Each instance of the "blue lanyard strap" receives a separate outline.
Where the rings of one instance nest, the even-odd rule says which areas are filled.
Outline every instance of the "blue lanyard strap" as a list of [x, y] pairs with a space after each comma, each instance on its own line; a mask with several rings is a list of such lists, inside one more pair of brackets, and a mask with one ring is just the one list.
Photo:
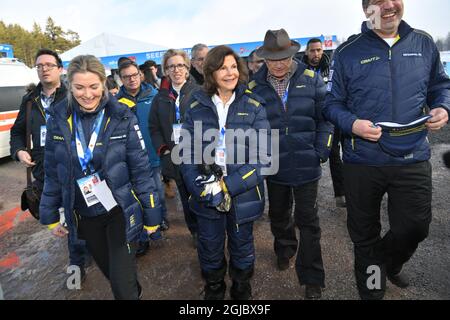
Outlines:
[[179, 124], [181, 120], [180, 103], [180, 97], [178, 96], [175, 102], [176, 114], [176, 120], [178, 124]]
[[93, 131], [88, 147], [86, 144], [85, 136], [81, 121], [78, 121], [76, 112], [74, 112], [73, 121], [74, 121], [76, 144], [77, 153], [82, 170], [86, 174], [88, 167], [91, 171], [91, 173], [95, 172], [91, 162], [93, 158], [93, 152], [95, 148], [98, 138], [100, 131], [101, 125], [105, 114], [105, 110], [102, 110], [97, 116], [93, 126]]
[[289, 83], [283, 96], [282, 101], [284, 109], [284, 111], [287, 111], [287, 106], [288, 96], [290, 83]]

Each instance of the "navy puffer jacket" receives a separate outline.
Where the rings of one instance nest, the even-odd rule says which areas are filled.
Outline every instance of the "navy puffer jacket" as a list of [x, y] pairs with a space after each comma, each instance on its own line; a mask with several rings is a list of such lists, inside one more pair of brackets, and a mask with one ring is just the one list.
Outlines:
[[[283, 103], [273, 87], [267, 80], [268, 68], [264, 65], [256, 74], [253, 81], [249, 83], [250, 90], [262, 97], [266, 102], [266, 113], [272, 129], [279, 130], [280, 137], [279, 146], [279, 164], [280, 168], [278, 174], [268, 177], [269, 181], [279, 184], [293, 186], [300, 186], [320, 179], [322, 173], [320, 163], [327, 161], [332, 143], [333, 127], [329, 122], [325, 121], [322, 115], [322, 110], [326, 89], [325, 84], [320, 76], [307, 69], [306, 65], [298, 60], [294, 60], [299, 64], [297, 70], [291, 79], [288, 92], [287, 111], [284, 111]], [[276, 162], [276, 156], [273, 149], [272, 160]]]
[[[157, 189], [155, 185], [145, 146], [138, 136], [139, 128], [137, 118], [129, 108], [111, 97], [105, 102], [105, 116], [102, 127], [104, 131], [99, 136], [94, 153], [94, 158], [101, 157], [102, 165], [99, 173], [101, 179], [106, 181], [116, 201], [125, 214], [127, 241], [133, 242], [138, 240], [144, 226], [155, 226], [160, 224], [161, 218], [161, 209]], [[47, 125], [48, 130], [46, 143], [45, 162], [45, 183], [40, 205], [40, 222], [45, 225], [56, 224], [60, 219], [58, 209], [63, 206], [65, 212], [65, 216], [69, 229], [69, 236], [77, 238], [77, 218], [73, 213], [76, 183], [74, 176], [74, 165], [80, 165], [72, 161], [77, 158], [72, 154], [74, 149], [71, 145], [74, 141], [72, 109], [66, 99], [50, 110], [51, 116]]]
[[[258, 138], [258, 144], [250, 145], [249, 139], [226, 139], [227, 153], [230, 156], [230, 148], [234, 149], [235, 160], [227, 159], [227, 176], [224, 181], [232, 198], [232, 213], [237, 224], [242, 224], [256, 220], [263, 214], [265, 202], [264, 189], [264, 168], [270, 166], [270, 127], [261, 98], [247, 90], [244, 84], [235, 89], [236, 99], [230, 106], [226, 123], [226, 129], [245, 130], [254, 129], [256, 133], [267, 132], [267, 140], [263, 141]], [[190, 133], [190, 147], [188, 151], [188, 163], [184, 162], [180, 168], [187, 187], [192, 196], [190, 200], [190, 207], [197, 214], [210, 219], [219, 219], [222, 213], [205, 205], [201, 200], [201, 194], [203, 190], [195, 185], [194, 181], [200, 174], [198, 166], [194, 161], [194, 122], [202, 123], [202, 132], [195, 133], [201, 135], [211, 129], [219, 130], [219, 120], [217, 110], [210, 96], [202, 90], [194, 93], [190, 109], [185, 113], [185, 121], [182, 128]], [[202, 154], [212, 141], [203, 141], [201, 149]], [[245, 154], [244, 161], [239, 162], [237, 158], [239, 154]], [[252, 161], [252, 157], [257, 153], [264, 156]], [[180, 146], [185, 146], [183, 137]], [[186, 156], [184, 149], [182, 156]], [[264, 164], [263, 158], [268, 161]], [[238, 149], [244, 153], [238, 153]]]
[[381, 166], [403, 165], [428, 160], [430, 156], [429, 141], [425, 141], [412, 154], [405, 157], [394, 157], [384, 152], [378, 144], [352, 135], [352, 126], [357, 119], [379, 122], [394, 122], [406, 124], [417, 119], [424, 114], [425, 105], [432, 108], [443, 107], [450, 111], [450, 81], [443, 68], [437, 48], [431, 36], [422, 31], [411, 28], [406, 22], [402, 21], [399, 27], [399, 38], [392, 48], [363, 22], [362, 33], [352, 37], [337, 49], [333, 58], [324, 113], [325, 117], [341, 129], [344, 134], [344, 162], [348, 163]]

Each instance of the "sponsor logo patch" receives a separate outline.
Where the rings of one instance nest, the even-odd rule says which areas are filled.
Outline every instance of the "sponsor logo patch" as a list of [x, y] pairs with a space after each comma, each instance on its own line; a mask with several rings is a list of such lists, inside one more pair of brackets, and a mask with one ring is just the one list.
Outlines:
[[363, 65], [375, 62], [381, 59], [380, 57], [376, 56], [374, 57], [373, 57], [366, 59], [360, 61], [361, 65]]
[[422, 53], [403, 53], [403, 57], [421, 57], [423, 56]]
[[126, 135], [121, 135], [123, 136], [119, 136], [111, 137], [110, 140], [115, 140], [124, 139], [128, 136]]
[[53, 136], [53, 140], [60, 141], [65, 141], [64, 137], [60, 136], [55, 136], [57, 135]]

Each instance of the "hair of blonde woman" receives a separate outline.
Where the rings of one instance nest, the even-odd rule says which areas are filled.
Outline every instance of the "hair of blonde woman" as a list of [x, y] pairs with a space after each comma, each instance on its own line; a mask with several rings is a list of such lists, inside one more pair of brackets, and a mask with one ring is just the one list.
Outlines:
[[175, 56], [181, 56], [183, 59], [187, 67], [188, 74], [189, 76], [189, 72], [191, 65], [190, 60], [187, 53], [185, 51], [181, 50], [173, 49], [169, 49], [164, 55], [162, 65], [162, 70], [164, 74], [164, 75], [168, 76], [168, 73], [166, 69], [168, 67], [167, 65], [167, 61], [171, 58]]

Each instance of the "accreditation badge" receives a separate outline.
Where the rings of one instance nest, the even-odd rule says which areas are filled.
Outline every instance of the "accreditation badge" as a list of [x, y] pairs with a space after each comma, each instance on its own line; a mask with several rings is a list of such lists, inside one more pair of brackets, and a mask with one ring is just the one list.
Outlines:
[[93, 190], [93, 187], [101, 182], [100, 178], [98, 174], [94, 174], [81, 179], [77, 180], [77, 183], [79, 187], [87, 206], [87, 207], [91, 207], [100, 202], [95, 194]]
[[173, 127], [173, 140], [176, 146], [177, 145], [180, 143], [180, 139], [181, 135], [182, 124], [174, 124]]
[[47, 132], [47, 127], [44, 125], [40, 127], [40, 145], [41, 147], [45, 147], [46, 138]]

